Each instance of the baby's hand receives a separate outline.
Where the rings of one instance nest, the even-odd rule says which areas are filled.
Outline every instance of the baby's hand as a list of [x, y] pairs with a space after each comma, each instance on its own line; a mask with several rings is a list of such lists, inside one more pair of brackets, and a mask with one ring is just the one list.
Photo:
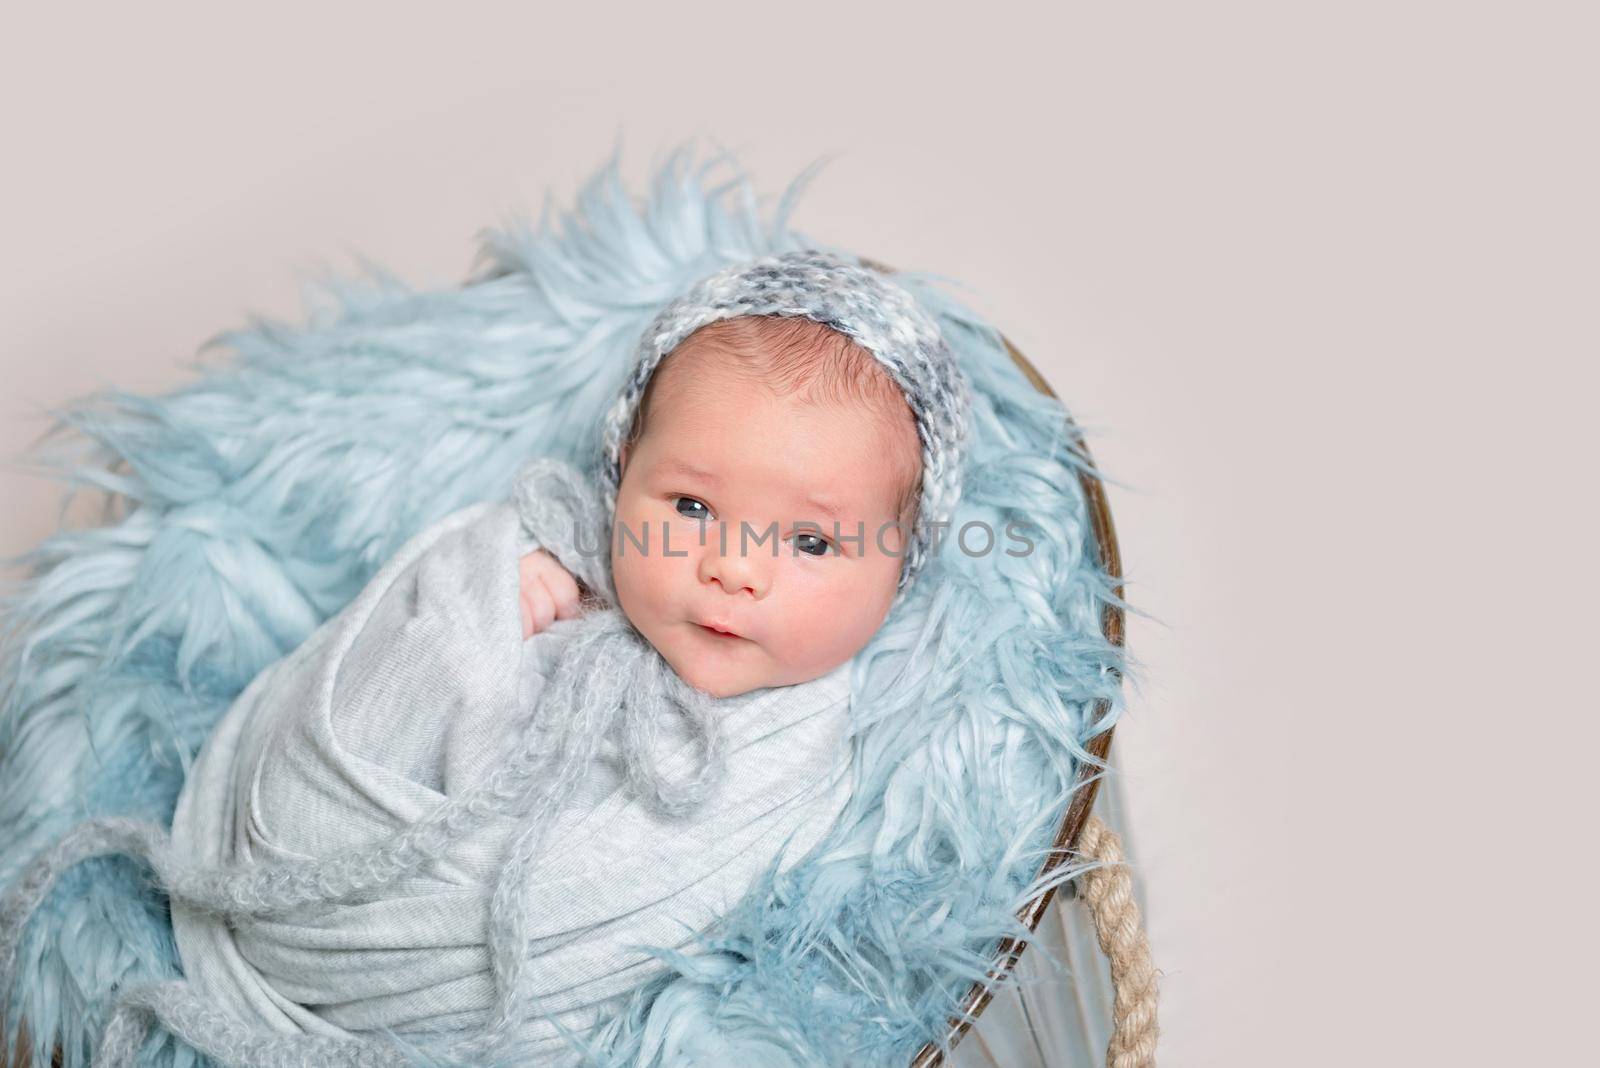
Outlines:
[[576, 618], [580, 613], [580, 591], [576, 580], [547, 550], [539, 549], [522, 556], [519, 562], [520, 596], [523, 636], [525, 640], [549, 627], [554, 620]]

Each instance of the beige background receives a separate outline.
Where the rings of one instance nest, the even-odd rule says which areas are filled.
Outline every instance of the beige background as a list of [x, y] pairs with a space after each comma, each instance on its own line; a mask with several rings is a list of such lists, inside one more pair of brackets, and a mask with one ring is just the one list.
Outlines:
[[[1232, 3], [909, 6], [676, 4], [631, 11], [460, 8], [426, 13], [281, 2], [248, 14], [201, 4], [11, 15], [1, 48], [0, 452], [15, 457], [44, 426], [38, 412], [106, 383], [148, 392], [181, 383], [201, 341], [253, 313], [295, 314], [297, 274], [367, 256], [424, 285], [454, 285], [468, 269], [476, 230], [552, 191], [562, 205], [621, 137], [625, 172], [638, 182], [661, 151], [697, 133], [735, 148], [768, 193], [819, 155], [835, 156], [800, 207], [799, 227], [896, 264], [951, 273], [1044, 371], [1085, 424], [1107, 472], [1134, 601], [1161, 621], [1133, 620], [1130, 641], [1146, 672], [1118, 738], [1163, 985], [1166, 1064], [1573, 1063], [1594, 993], [1593, 776], [1594, 384], [1596, 252], [1594, 23], [1579, 23], [1580, 4]], [[56, 489], [8, 469], [0, 477], [0, 554], [19, 553], [52, 530]]]

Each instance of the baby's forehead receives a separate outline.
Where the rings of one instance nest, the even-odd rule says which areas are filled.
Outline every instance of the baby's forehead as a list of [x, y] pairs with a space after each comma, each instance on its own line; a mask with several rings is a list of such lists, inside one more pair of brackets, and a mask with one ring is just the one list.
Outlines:
[[847, 335], [803, 316], [741, 316], [713, 322], [696, 330], [665, 357], [653, 376], [649, 391], [655, 391], [657, 379], [669, 383], [658, 392], [675, 392], [672, 387], [714, 384], [722, 389], [730, 378], [761, 384], [777, 395], [796, 396], [806, 401], [851, 405], [914, 428], [915, 421], [902, 390], [872, 353]]
[[901, 455], [909, 448], [920, 458], [915, 417], [901, 389], [871, 353], [846, 335], [804, 317], [746, 316], [715, 322], [696, 331], [667, 356], [656, 370], [641, 407], [653, 413], [698, 404], [722, 404], [735, 391], [754, 390], [757, 394], [787, 399], [803, 406], [822, 406], [839, 413], [863, 435], [874, 438], [886, 449]]
[[[831, 436], [845, 435], [862, 444], [856, 451], [867, 467], [879, 472], [871, 481], [888, 483], [890, 513], [902, 514], [918, 494], [922, 462], [921, 445], [915, 417], [900, 388], [871, 353], [846, 336], [812, 320], [795, 317], [739, 317], [703, 326], [671, 352], [656, 370], [639, 411], [644, 431], [657, 420], [698, 429], [719, 421], [732, 397], [743, 396], [759, 403], [769, 397], [784, 398], [793, 409], [827, 410]], [[659, 446], [670, 450], [670, 440], [660, 440]]]

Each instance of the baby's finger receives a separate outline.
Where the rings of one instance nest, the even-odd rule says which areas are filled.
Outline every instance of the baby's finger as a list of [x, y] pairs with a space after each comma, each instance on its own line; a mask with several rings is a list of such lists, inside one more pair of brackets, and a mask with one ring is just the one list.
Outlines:
[[551, 625], [556, 615], [555, 605], [548, 592], [541, 583], [531, 583], [526, 592], [526, 600], [531, 616], [531, 629], [527, 636], [544, 631]]
[[534, 633], [534, 616], [527, 589], [525, 586], [519, 590], [519, 605], [522, 627], [522, 636], [525, 641]]
[[580, 615], [580, 593], [576, 579], [565, 568], [553, 562], [553, 566], [543, 570], [541, 576], [555, 606], [557, 619], [572, 619]]
[[522, 622], [522, 635], [525, 640], [535, 632], [535, 620], [530, 592], [542, 585], [536, 580], [541, 561], [537, 552], [530, 552], [520, 557], [518, 562], [519, 582], [518, 598]]

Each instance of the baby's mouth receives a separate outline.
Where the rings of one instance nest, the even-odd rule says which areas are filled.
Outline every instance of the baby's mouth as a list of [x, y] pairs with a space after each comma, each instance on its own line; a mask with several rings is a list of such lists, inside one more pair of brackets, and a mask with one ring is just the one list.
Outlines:
[[727, 641], [743, 641], [748, 640], [730, 630], [717, 625], [695, 622], [693, 626], [712, 638]]

